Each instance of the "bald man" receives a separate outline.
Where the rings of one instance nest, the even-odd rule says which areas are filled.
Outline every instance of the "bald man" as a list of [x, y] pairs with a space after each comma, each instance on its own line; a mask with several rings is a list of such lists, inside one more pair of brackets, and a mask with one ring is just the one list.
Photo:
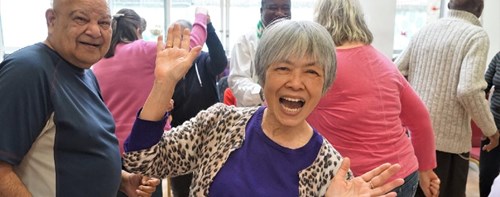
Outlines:
[[[429, 110], [435, 135], [437, 163], [436, 173], [441, 181], [440, 196], [447, 196], [460, 197], [465, 196], [465, 192], [469, 163], [468, 159], [471, 146], [471, 118], [479, 127], [487, 138], [491, 141], [482, 148], [489, 152], [498, 145], [499, 134], [488, 105], [488, 101], [484, 99], [486, 85], [484, 74], [489, 43], [488, 37], [479, 20], [484, 6], [483, 0], [450, 0], [448, 4], [449, 11], [447, 16], [422, 28], [412, 39], [410, 43], [396, 61], [400, 71], [405, 75], [410, 83], [421, 97]], [[422, 192], [417, 191], [417, 196], [422, 196]]]
[[112, 116], [102, 100], [96, 78], [89, 68], [104, 56], [109, 49], [111, 37], [111, 18], [106, 0], [54, 0], [52, 7], [45, 12], [48, 35], [45, 41], [21, 49], [8, 56], [0, 65], [0, 120], [0, 196], [72, 196], [95, 196], [110, 197], [116, 196], [119, 189], [129, 196], [150, 196], [160, 181], [156, 179], [150, 179], [122, 171], [118, 143], [114, 133], [115, 126]]

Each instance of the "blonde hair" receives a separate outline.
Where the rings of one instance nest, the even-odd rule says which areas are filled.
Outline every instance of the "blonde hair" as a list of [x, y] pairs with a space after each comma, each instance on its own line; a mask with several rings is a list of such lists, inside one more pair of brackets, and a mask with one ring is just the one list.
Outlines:
[[337, 47], [340, 46], [347, 42], [361, 42], [365, 44], [371, 44], [373, 40], [373, 36], [365, 21], [363, 12], [358, 0], [317, 0], [314, 10], [314, 21], [325, 27], [332, 37]]

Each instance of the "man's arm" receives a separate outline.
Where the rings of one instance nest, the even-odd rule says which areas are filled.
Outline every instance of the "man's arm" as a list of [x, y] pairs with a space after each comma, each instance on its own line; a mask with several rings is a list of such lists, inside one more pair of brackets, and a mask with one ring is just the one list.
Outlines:
[[252, 77], [253, 63], [253, 59], [255, 51], [253, 44], [254, 45], [258, 44], [256, 39], [253, 43], [245, 38], [246, 37], [241, 37], [239, 41], [235, 45], [233, 48], [230, 61], [230, 72], [228, 78], [228, 84], [231, 89], [236, 100], [238, 106], [256, 106], [262, 104], [263, 102], [259, 93], [261, 92], [261, 87]]
[[0, 197], [27, 197], [32, 196], [25, 186], [16, 174], [14, 173], [12, 165], [2, 161], [0, 161]]
[[410, 64], [409, 66], [411, 54], [412, 48], [413, 43], [412, 45], [413, 38], [408, 45], [403, 51], [397, 58], [395, 61], [394, 61], [402, 75], [406, 78], [408, 79], [409, 70]]
[[484, 79], [484, 73], [486, 69], [486, 56], [488, 52], [489, 44], [488, 38], [485, 32], [476, 35], [471, 39], [466, 47], [467, 51], [462, 61], [457, 89], [457, 99], [465, 110], [476, 124], [481, 130], [485, 136], [493, 136], [497, 131], [496, 125], [495, 125], [491, 111], [490, 111], [488, 102], [485, 98], [485, 93], [484, 91], [487, 85]]

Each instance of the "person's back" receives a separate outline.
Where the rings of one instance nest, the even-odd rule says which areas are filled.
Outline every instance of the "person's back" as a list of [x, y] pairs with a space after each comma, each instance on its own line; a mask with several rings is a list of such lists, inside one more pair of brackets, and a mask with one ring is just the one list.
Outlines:
[[123, 143], [129, 132], [132, 127], [136, 114], [146, 99], [153, 84], [156, 53], [156, 43], [152, 42], [147, 42], [141, 39], [127, 44], [117, 44], [114, 58], [104, 58], [93, 66], [94, 71], [99, 83], [103, 98], [111, 112], [116, 123], [116, 135], [120, 143], [120, 152], [123, 153]]
[[398, 58], [396, 62], [401, 73], [407, 77], [410, 83], [421, 97], [429, 110], [436, 140], [436, 152], [438, 165], [435, 171], [440, 178], [443, 186], [440, 193], [452, 196], [464, 196], [468, 170], [468, 160], [471, 143], [471, 119], [476, 123], [485, 136], [489, 136], [492, 142], [483, 148], [489, 150], [498, 145], [498, 133], [484, 93], [486, 83], [483, 77], [489, 44], [488, 36], [482, 28], [478, 18], [481, 14], [483, 7], [483, 0], [450, 0], [448, 5], [450, 9], [447, 16], [421, 29], [412, 39], [409, 45]]
[[471, 135], [470, 118], [472, 118], [485, 134], [492, 135], [496, 130], [491, 113], [483, 109], [489, 109], [483, 91], [486, 86], [483, 76], [485, 69], [489, 42], [487, 34], [481, 27], [478, 18], [471, 13], [464, 11], [450, 9], [448, 16], [425, 27], [414, 36], [408, 48], [396, 61], [400, 71], [405, 75], [412, 86], [419, 94], [429, 110], [433, 121], [433, 127], [435, 131], [437, 150], [454, 153], [460, 153], [469, 152], [471, 145]]
[[[426, 193], [431, 193], [430, 182], [438, 177], [431, 171], [435, 167], [434, 140], [430, 118], [425, 106], [418, 96], [398, 70], [392, 61], [372, 46], [373, 35], [366, 24], [360, 3], [356, 0], [317, 0], [315, 8], [314, 21], [325, 27], [329, 32], [336, 46], [337, 68], [337, 77], [333, 85], [321, 99], [317, 106], [307, 119], [310, 124], [315, 128], [344, 156], [352, 159], [351, 169], [356, 176], [367, 172], [374, 167], [386, 162], [399, 164], [403, 167], [394, 177], [405, 179], [405, 184], [395, 190], [398, 196], [413, 196], [416, 191], [419, 178], [428, 181], [422, 187], [426, 189]], [[331, 10], [335, 10], [336, 15], [331, 15]]]
[[[337, 77], [332, 87], [324, 96], [316, 108], [307, 119], [310, 124], [321, 132], [338, 151], [352, 159], [351, 168], [355, 175], [359, 175], [384, 162], [399, 163], [404, 167], [395, 177], [404, 178], [417, 170], [419, 165], [409, 138], [400, 116], [410, 114], [413, 110], [406, 108], [413, 103], [408, 95], [412, 93], [411, 88], [390, 60], [370, 45], [346, 49], [337, 49]], [[418, 131], [413, 132], [414, 141], [433, 141], [432, 132]], [[423, 147], [419, 146], [415, 150], [427, 149], [419, 156], [424, 157], [435, 156], [430, 154], [423, 154], [435, 151], [432, 146]], [[423, 168], [432, 169], [434, 164], [433, 159], [428, 158], [426, 162], [421, 162]], [[370, 157], [366, 156], [369, 151]], [[427, 113], [424, 107], [423, 112]]]

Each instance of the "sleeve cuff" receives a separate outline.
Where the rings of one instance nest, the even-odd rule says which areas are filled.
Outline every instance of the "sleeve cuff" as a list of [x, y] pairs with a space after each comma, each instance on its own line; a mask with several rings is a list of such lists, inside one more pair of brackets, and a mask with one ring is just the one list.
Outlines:
[[168, 117], [170, 114], [168, 111], [161, 120], [157, 121], [150, 121], [139, 119], [138, 115], [142, 109], [138, 113], [130, 134], [127, 138], [124, 144], [124, 148], [125, 152], [137, 151], [139, 150], [146, 149], [151, 147], [159, 142], [164, 132], [164, 128], [166, 124]]
[[204, 14], [198, 13], [199, 14], [195, 14], [195, 19], [193, 24], [202, 24], [203, 27], [206, 27], [207, 23], [207, 20], [208, 16]]

